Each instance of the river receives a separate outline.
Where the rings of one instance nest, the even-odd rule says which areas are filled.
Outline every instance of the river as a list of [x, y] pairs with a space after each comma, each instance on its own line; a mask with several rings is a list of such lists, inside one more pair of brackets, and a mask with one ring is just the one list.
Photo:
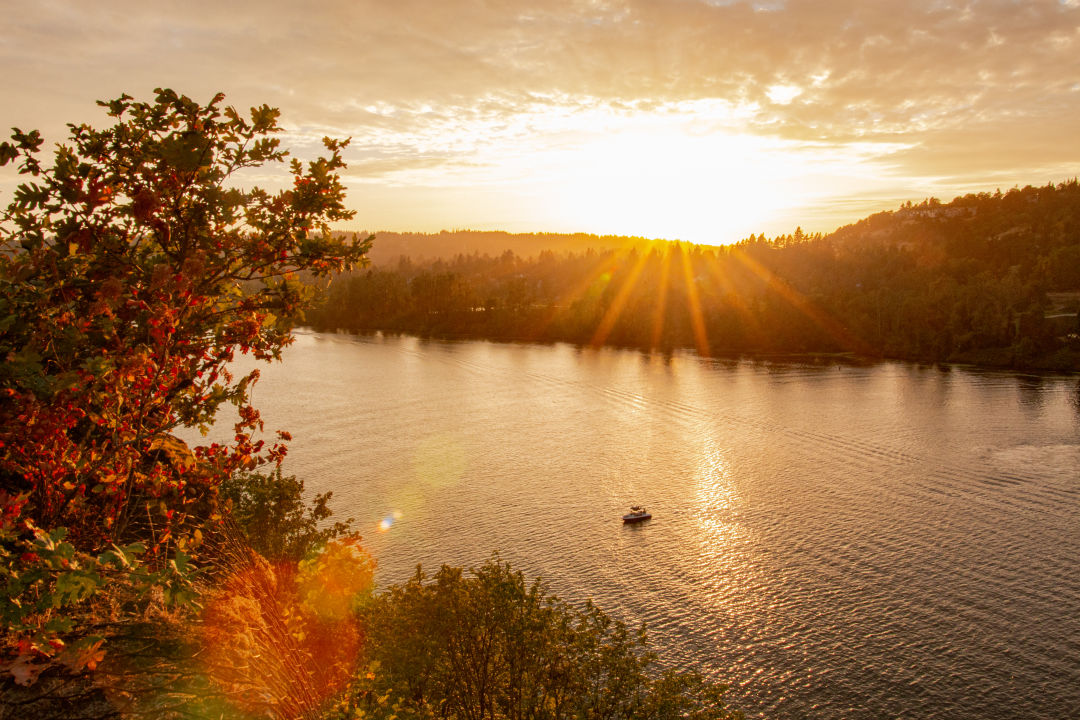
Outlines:
[[[696, 667], [730, 685], [730, 701], [754, 718], [1080, 718], [1080, 379], [896, 363], [852, 364], [724, 360], [567, 346], [428, 341], [406, 336], [300, 334], [279, 365], [265, 366], [253, 396], [270, 430], [287, 429], [295, 436], [284, 470], [305, 480], [310, 491], [333, 490], [336, 513], [354, 517], [379, 565], [380, 585], [405, 580], [416, 566], [481, 564], [495, 552], [528, 575], [545, 577], [551, 591], [573, 603], [588, 599], [629, 624], [645, 623], [664, 664]], [[623, 526], [619, 518], [630, 504], [645, 504], [655, 518], [638, 526]]]

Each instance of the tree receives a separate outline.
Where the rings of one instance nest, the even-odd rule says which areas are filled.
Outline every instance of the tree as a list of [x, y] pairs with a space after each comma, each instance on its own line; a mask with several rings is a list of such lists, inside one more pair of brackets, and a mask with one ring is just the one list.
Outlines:
[[284, 476], [279, 464], [272, 472], [266, 473], [244, 471], [227, 477], [221, 485], [221, 493], [227, 504], [229, 517], [246, 541], [247, 546], [269, 560], [299, 563], [333, 539], [350, 535], [352, 519], [326, 523], [333, 514], [328, 505], [333, 492], [317, 494], [308, 505], [304, 500], [304, 482], [293, 476]]
[[[219, 519], [218, 488], [225, 477], [283, 457], [283, 444], [266, 447], [254, 435], [263, 426], [247, 395], [259, 372], [234, 378], [227, 365], [241, 352], [265, 361], [280, 357], [305, 296], [297, 274], [321, 276], [362, 263], [371, 241], [331, 233], [330, 224], [354, 216], [344, 205], [342, 141], [323, 139], [328, 156], [290, 164], [291, 186], [276, 193], [236, 186], [245, 170], [287, 159], [276, 137], [279, 112], [264, 105], [243, 116], [217, 95], [205, 106], [170, 90], [158, 90], [152, 103], [125, 96], [101, 104], [114, 124], [104, 129], [70, 125], [70, 144], [57, 146], [51, 167], [41, 163], [41, 134], [17, 130], [0, 147], [0, 165], [15, 162], [25, 179], [0, 219], [0, 497], [0, 578], [8, 669], [24, 682], [66, 651], [65, 639], [77, 633], [70, 610], [116, 577], [165, 588], [165, 600], [184, 596], [182, 579], [207, 525]], [[226, 402], [237, 407], [234, 441], [189, 449], [169, 434], [179, 426], [206, 428]]]
[[722, 687], [709, 682], [696, 672], [656, 671], [643, 629], [634, 632], [590, 604], [579, 610], [548, 594], [541, 582], [527, 583], [522, 573], [495, 558], [467, 575], [462, 569], [444, 566], [429, 580], [419, 568], [412, 579], [372, 599], [362, 611], [368, 635], [364, 653], [368, 665], [338, 709], [341, 717], [370, 717], [541, 720], [556, 720], [561, 718], [671, 720], [678, 718], [735, 720], [742, 715], [725, 707]]

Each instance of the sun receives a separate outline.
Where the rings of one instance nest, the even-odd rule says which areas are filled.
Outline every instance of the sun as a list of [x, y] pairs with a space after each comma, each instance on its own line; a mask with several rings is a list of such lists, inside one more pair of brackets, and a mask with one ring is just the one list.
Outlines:
[[559, 157], [564, 181], [556, 199], [563, 222], [590, 231], [678, 239], [709, 244], [725, 244], [758, 231], [780, 211], [806, 201], [809, 189], [798, 182], [800, 174], [810, 170], [802, 157], [786, 152], [777, 143], [751, 135], [686, 134], [680, 127], [659, 127], [617, 133]]

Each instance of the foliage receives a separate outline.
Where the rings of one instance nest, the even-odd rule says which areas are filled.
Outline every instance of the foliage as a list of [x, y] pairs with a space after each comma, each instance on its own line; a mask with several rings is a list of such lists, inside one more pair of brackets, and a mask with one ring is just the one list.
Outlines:
[[[305, 165], [291, 161], [292, 186], [277, 193], [236, 187], [237, 173], [287, 158], [276, 139], [278, 111], [266, 106], [252, 108], [247, 119], [217, 96], [205, 107], [170, 90], [159, 90], [151, 103], [125, 96], [102, 104], [113, 124], [105, 129], [70, 125], [70, 144], [57, 146], [49, 167], [38, 158], [44, 139], [36, 132], [14, 131], [11, 142], [0, 143], [0, 164], [16, 163], [25, 179], [0, 219], [0, 405], [0, 546], [4, 563], [4, 607], [21, 608], [5, 616], [5, 654], [22, 664], [57, 658], [62, 635], [80, 628], [55, 623], [58, 610], [71, 620], [75, 607], [106, 585], [105, 569], [159, 590], [166, 572], [189, 578], [204, 529], [219, 518], [218, 487], [223, 478], [284, 456], [283, 444], [267, 448], [253, 434], [263, 426], [247, 395], [259, 372], [233, 378], [227, 366], [239, 351], [264, 360], [280, 357], [305, 294], [295, 274], [323, 275], [360, 263], [370, 243], [333, 234], [328, 224], [350, 218], [340, 178], [342, 141], [323, 140], [328, 154]], [[226, 402], [238, 408], [233, 442], [196, 447], [193, 453], [168, 433], [179, 426], [206, 427]]]
[[564, 254], [542, 253], [534, 257], [464, 255], [426, 263], [402, 261], [361, 271], [324, 291], [321, 304], [306, 313], [309, 324], [325, 329], [404, 331], [425, 334], [620, 345], [663, 350], [689, 346], [703, 353], [855, 353], [872, 356], [1080, 368], [1075, 315], [1080, 286], [1080, 185], [1073, 180], [1059, 185], [961, 197], [948, 204], [928, 202], [873, 216], [825, 237], [797, 232], [769, 239], [756, 235], [732, 246], [713, 248], [656, 242], [651, 248], [629, 238], [628, 250]]
[[467, 576], [461, 569], [443, 566], [430, 582], [419, 568], [412, 580], [388, 590], [363, 609], [368, 634], [363, 666], [348, 696], [335, 709], [338, 717], [483, 719], [630, 718], [739, 718], [741, 714], [724, 708], [722, 689], [694, 672], [654, 671], [655, 658], [648, 649], [644, 630], [632, 631], [590, 604], [580, 611], [548, 594], [540, 582], [527, 583], [522, 574], [495, 558]]
[[[137, 558], [144, 550], [138, 543], [124, 548], [116, 546], [96, 557], [79, 552], [65, 540], [66, 529], [58, 528], [48, 532], [34, 527], [32, 538], [16, 541], [8, 532], [0, 549], [0, 593], [11, 600], [0, 605], [0, 615], [7, 629], [18, 636], [18, 654], [2, 666], [19, 685], [31, 684], [47, 666], [33, 661], [40, 656], [52, 656], [57, 664], [73, 672], [94, 668], [100, 659], [104, 637], [90, 635], [77, 637], [71, 642], [65, 642], [62, 636], [73, 632], [73, 621], [68, 611], [110, 581], [133, 582], [132, 573], [123, 572], [137, 566]], [[169, 583], [174, 598], [184, 599], [190, 591], [189, 579], [180, 574], [179, 584]], [[162, 582], [163, 578], [146, 578], [145, 570], [140, 568], [141, 580]]]
[[243, 533], [250, 547], [268, 559], [299, 562], [323, 546], [331, 539], [343, 537], [350, 532], [352, 519], [326, 524], [333, 513], [329, 507], [332, 492], [318, 494], [308, 502], [304, 499], [304, 482], [293, 476], [284, 476], [278, 465], [270, 472], [246, 471], [235, 473], [223, 482], [220, 489], [221, 495], [228, 503], [230, 517]]
[[363, 636], [355, 609], [371, 598], [375, 563], [354, 538], [331, 540], [300, 563], [270, 563], [244, 546], [236, 546], [215, 586], [203, 593], [205, 608], [199, 630], [200, 650], [198, 657], [211, 682], [232, 706], [231, 716], [241, 713], [259, 717], [283, 718], [317, 717], [328, 699], [343, 688], [350, 677]]

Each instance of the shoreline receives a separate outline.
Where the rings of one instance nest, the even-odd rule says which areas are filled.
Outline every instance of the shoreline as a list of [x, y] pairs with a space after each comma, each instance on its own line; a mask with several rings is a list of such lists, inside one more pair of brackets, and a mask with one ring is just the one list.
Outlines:
[[370, 328], [366, 329], [326, 328], [305, 325], [297, 327], [316, 333], [351, 335], [373, 335], [378, 334], [415, 337], [426, 340], [451, 341], [484, 341], [496, 343], [550, 345], [562, 343], [581, 349], [597, 349], [606, 348], [637, 351], [644, 354], [669, 356], [679, 353], [691, 353], [702, 359], [759, 362], [781, 362], [845, 366], [865, 366], [883, 362], [901, 362], [915, 365], [934, 366], [952, 366], [982, 370], [1070, 375], [1080, 375], [1080, 350], [1064, 349], [1067, 354], [1062, 363], [1043, 362], [1064, 353], [1060, 350], [1050, 355], [1034, 358], [1029, 362], [1016, 362], [1013, 351], [1008, 348], [994, 348], [952, 355], [944, 359], [925, 357], [905, 356], [897, 354], [863, 355], [850, 351], [755, 351], [739, 350], [715, 351], [706, 356], [700, 354], [693, 346], [683, 346], [648, 348], [631, 344], [606, 343], [594, 345], [561, 338], [540, 338], [521, 335], [513, 336], [496, 336], [466, 333], [429, 333], [408, 329]]

